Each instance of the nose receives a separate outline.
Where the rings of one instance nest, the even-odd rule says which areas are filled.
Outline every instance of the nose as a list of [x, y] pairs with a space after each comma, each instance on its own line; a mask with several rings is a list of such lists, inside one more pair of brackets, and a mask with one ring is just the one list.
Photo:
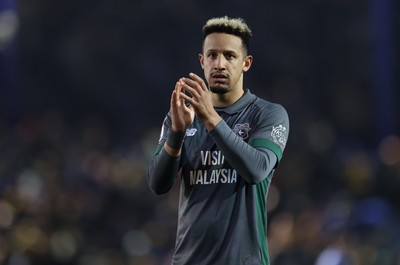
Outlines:
[[214, 66], [216, 70], [220, 70], [225, 69], [226, 60], [224, 56], [220, 54], [221, 55], [218, 55], [214, 63]]

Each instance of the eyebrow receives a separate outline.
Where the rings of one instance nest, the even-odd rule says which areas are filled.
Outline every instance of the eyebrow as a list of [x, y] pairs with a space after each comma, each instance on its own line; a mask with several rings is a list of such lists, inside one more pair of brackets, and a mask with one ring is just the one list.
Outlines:
[[208, 49], [210, 50], [206, 50], [205, 53], [215, 52], [230, 53], [238, 54], [239, 53], [235, 50], [229, 49], [224, 50], [212, 49]]

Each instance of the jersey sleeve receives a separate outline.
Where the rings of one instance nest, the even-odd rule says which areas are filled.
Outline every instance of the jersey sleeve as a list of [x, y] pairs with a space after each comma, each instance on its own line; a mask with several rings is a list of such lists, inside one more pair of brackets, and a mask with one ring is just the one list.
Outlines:
[[173, 157], [168, 154], [163, 147], [166, 141], [168, 133], [170, 129], [171, 125], [171, 120], [168, 114], [163, 123], [161, 130], [160, 136], [155, 154], [152, 159], [149, 165], [147, 173], [147, 178], [150, 188], [154, 193], [159, 194], [165, 193], [170, 190], [175, 182], [177, 174], [180, 164], [180, 157]]
[[263, 109], [254, 124], [255, 128], [250, 137], [248, 142], [244, 141], [222, 120], [210, 133], [216, 143], [223, 153], [226, 158], [246, 181], [251, 184], [257, 183], [269, 177], [280, 160], [285, 147], [288, 134], [289, 123], [287, 114], [285, 110], [281, 105], [273, 104], [267, 108]]
[[251, 136], [249, 140], [250, 145], [256, 148], [263, 148], [271, 150], [277, 157], [279, 162], [282, 158], [283, 152], [286, 146], [287, 141], [289, 133], [289, 120], [288, 115], [284, 107], [278, 104], [271, 104], [265, 111], [261, 112], [260, 119], [257, 126]]

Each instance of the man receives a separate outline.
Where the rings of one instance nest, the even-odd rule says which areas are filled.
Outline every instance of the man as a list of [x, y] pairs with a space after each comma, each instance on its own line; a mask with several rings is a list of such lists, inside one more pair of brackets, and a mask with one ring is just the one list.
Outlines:
[[243, 74], [249, 70], [254, 58], [248, 54], [249, 41], [252, 35], [251, 31], [242, 19], [222, 17], [208, 20], [203, 29], [203, 49], [199, 59], [208, 85], [197, 75], [193, 73], [179, 79], [172, 93], [169, 112], [164, 121], [157, 151], [149, 166], [148, 180], [151, 190], [157, 194], [167, 193], [173, 185], [177, 177], [181, 177], [179, 212], [176, 244], [172, 264], [181, 265], [252, 265], [269, 264], [266, 234], [266, 200], [268, 188], [274, 171], [282, 156], [288, 135], [289, 125], [287, 113], [282, 106], [262, 100], [243, 87]]

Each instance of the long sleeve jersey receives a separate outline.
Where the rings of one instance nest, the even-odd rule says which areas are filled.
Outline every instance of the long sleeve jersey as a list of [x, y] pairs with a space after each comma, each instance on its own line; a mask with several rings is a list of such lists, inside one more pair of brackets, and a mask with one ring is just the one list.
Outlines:
[[257, 97], [247, 89], [243, 96], [233, 105], [223, 108], [215, 108], [223, 120], [209, 133], [200, 120], [196, 118], [186, 131], [186, 135], [180, 156], [176, 158], [169, 156], [163, 148], [171, 125], [171, 119], [168, 113], [164, 121], [158, 146], [156, 153], [150, 164], [148, 172], [148, 181], [151, 189], [158, 194], [167, 192], [173, 185], [177, 178], [181, 178], [177, 233], [172, 265], [212, 265], [216, 264], [243, 265], [268, 265], [269, 261], [266, 234], [267, 221], [266, 210], [266, 198], [271, 179], [275, 169], [282, 157], [289, 131], [289, 122], [287, 113], [281, 105], [269, 102]]

